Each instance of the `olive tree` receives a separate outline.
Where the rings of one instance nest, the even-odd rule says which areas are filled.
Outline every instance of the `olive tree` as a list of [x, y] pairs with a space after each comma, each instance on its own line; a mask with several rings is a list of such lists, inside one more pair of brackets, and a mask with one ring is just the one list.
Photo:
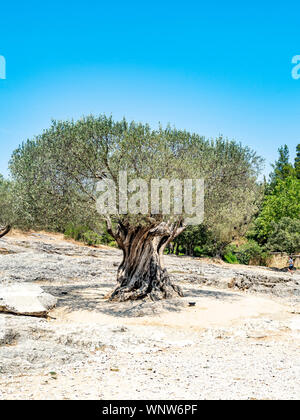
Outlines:
[[[121, 188], [120, 170], [127, 175], [128, 183], [137, 178], [150, 185], [152, 179], [169, 180], [204, 179], [205, 191], [205, 216], [204, 223], [219, 237], [228, 238], [233, 231], [245, 225], [257, 209], [257, 201], [258, 189], [256, 179], [262, 160], [251, 150], [236, 142], [220, 138], [209, 140], [197, 134], [169, 127], [153, 129], [148, 125], [134, 122], [129, 123], [124, 119], [118, 123], [103, 115], [97, 118], [92, 116], [75, 121], [53, 122], [51, 127], [33, 140], [23, 144], [14, 152], [10, 166], [13, 178], [18, 186], [18, 204], [22, 209], [22, 203], [26, 202], [26, 211], [42, 212], [44, 218], [49, 214], [55, 215], [55, 200], [51, 202], [51, 196], [56, 197], [67, 196], [68, 204], [66, 211], [77, 206], [85, 212], [91, 215], [93, 220], [104, 219], [107, 224], [107, 230], [113, 237], [123, 252], [123, 259], [118, 269], [116, 289], [112, 292], [111, 299], [122, 301], [147, 297], [155, 300], [183, 294], [180, 288], [173, 284], [163, 263], [163, 253], [166, 246], [178, 236], [186, 227], [184, 210], [181, 214], [165, 214], [159, 211], [153, 212], [150, 206], [146, 210], [142, 198], [136, 202], [143, 210], [136, 213], [120, 211], [120, 201], [114, 214], [96, 214], [96, 205], [98, 197], [97, 186], [104, 180], [113, 182], [117, 189]], [[172, 189], [173, 206], [176, 201], [176, 190]], [[159, 202], [164, 199], [160, 194]]]
[[0, 238], [1, 238], [7, 234], [11, 230], [11, 226], [9, 225], [5, 226], [0, 226]]
[[11, 205], [11, 183], [7, 180], [0, 174], [0, 238], [4, 236], [10, 231], [11, 227], [12, 218]]

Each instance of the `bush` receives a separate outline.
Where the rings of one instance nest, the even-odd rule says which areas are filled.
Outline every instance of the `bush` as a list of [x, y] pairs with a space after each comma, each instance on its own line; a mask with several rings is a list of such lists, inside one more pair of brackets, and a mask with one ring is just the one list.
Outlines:
[[110, 241], [108, 244], [108, 246], [113, 247], [118, 247], [118, 246], [117, 242], [113, 240], [114, 241]]
[[64, 234], [66, 238], [71, 238], [77, 241], [80, 241], [90, 246], [93, 246], [103, 244], [115, 247], [117, 247], [117, 243], [113, 239], [105, 230], [102, 235], [98, 234], [89, 228], [88, 226], [82, 225], [68, 224], [65, 230]]
[[259, 265], [266, 265], [268, 254], [263, 247], [253, 240], [250, 240], [238, 247], [232, 244], [226, 247], [223, 256], [224, 260], [230, 263], [250, 264]]
[[13, 213], [11, 208], [12, 206], [13, 198], [11, 192], [11, 185], [10, 181], [4, 179], [2, 175], [0, 173], [0, 225], [4, 225], [11, 224], [13, 221]]
[[272, 232], [268, 238], [267, 247], [270, 251], [291, 253], [295, 253], [300, 251], [300, 219], [292, 219], [288, 217], [283, 217], [278, 223], [272, 222]]
[[83, 233], [83, 238], [82, 238], [84, 243], [90, 246], [97, 245], [101, 244], [101, 236], [96, 233], [93, 231], [89, 230], [89, 231]]
[[282, 219], [288, 218], [291, 220], [299, 220], [300, 216], [300, 179], [289, 177], [283, 180], [278, 180], [272, 192], [266, 195], [259, 215], [255, 221], [252, 229], [248, 236], [250, 236], [261, 244], [265, 244], [274, 231], [274, 226], [281, 223]]
[[65, 237], [75, 239], [73, 240], [79, 241], [83, 241], [84, 237], [84, 234], [90, 230], [89, 227], [82, 225], [80, 225], [68, 224], [66, 228], [64, 233]]
[[226, 262], [233, 264], [238, 264], [239, 262], [236, 256], [231, 252], [227, 252], [229, 253], [226, 253], [223, 257]]
[[216, 239], [216, 237], [206, 226], [202, 225], [196, 226], [190, 226], [177, 237], [174, 241], [173, 253], [174, 252], [179, 255], [186, 254], [197, 257], [207, 256], [208, 257], [212, 257], [219, 256], [221, 252], [220, 250], [224, 247], [224, 243]]
[[110, 246], [117, 246], [115, 245], [109, 245], [113, 243], [117, 244], [116, 243], [111, 235], [105, 230], [101, 235], [101, 244], [102, 244]]
[[239, 247], [236, 253], [239, 263], [248, 265], [251, 259], [252, 260], [259, 259], [261, 255], [262, 250], [259, 244], [254, 241], [255, 240], [250, 240], [244, 244]]
[[193, 250], [193, 255], [196, 257], [201, 257], [203, 255], [202, 250], [200, 246], [195, 246]]

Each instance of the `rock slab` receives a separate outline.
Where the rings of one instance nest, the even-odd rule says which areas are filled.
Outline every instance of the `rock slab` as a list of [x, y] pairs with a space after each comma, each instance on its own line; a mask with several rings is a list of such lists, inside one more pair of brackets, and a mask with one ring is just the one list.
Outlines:
[[47, 293], [40, 287], [36, 285], [25, 283], [27, 284], [18, 284], [12, 284], [5, 286], [0, 284], [0, 312], [6, 312], [20, 315], [39, 316], [46, 316], [49, 311], [57, 304], [57, 298]]

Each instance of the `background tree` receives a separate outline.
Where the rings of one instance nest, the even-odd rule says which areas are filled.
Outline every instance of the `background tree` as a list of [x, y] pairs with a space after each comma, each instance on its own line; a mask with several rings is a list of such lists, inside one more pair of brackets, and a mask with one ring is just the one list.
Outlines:
[[201, 224], [196, 226], [189, 226], [174, 240], [173, 245], [168, 251], [176, 254], [177, 255], [183, 254], [198, 257], [206, 256], [213, 257], [221, 257], [225, 248], [231, 241], [240, 236], [241, 231], [237, 232], [237, 229], [234, 227], [230, 235], [223, 241], [218, 237], [204, 224]]
[[173, 251], [177, 256], [181, 253], [192, 256], [196, 256], [213, 254], [217, 251], [214, 249], [210, 249], [210, 247], [213, 248], [214, 243], [214, 239], [211, 233], [204, 224], [202, 224], [195, 226], [188, 226], [174, 241]]
[[0, 174], [0, 237], [2, 237], [8, 233], [10, 229], [11, 223], [13, 222], [12, 217], [12, 212], [11, 208], [12, 206], [11, 187], [11, 183], [7, 180]]
[[292, 218], [288, 217], [284, 217], [278, 222], [272, 222], [272, 230], [268, 238], [267, 247], [270, 251], [281, 252], [286, 252], [290, 254], [300, 251], [300, 219]]
[[273, 171], [270, 175], [270, 185], [271, 189], [274, 188], [277, 182], [278, 181], [286, 179], [288, 177], [293, 176], [295, 175], [295, 171], [293, 166], [290, 162], [289, 150], [287, 145], [285, 143], [285, 145], [281, 147], [278, 149], [279, 157], [275, 164], [272, 164], [273, 170]]
[[[127, 170], [128, 181], [138, 177], [144, 179], [149, 184], [151, 179], [186, 179], [205, 178], [205, 224], [221, 241], [229, 237], [236, 226], [245, 225], [257, 208], [257, 199], [258, 191], [256, 178], [261, 166], [261, 159], [251, 150], [235, 142], [224, 139], [208, 140], [196, 134], [169, 127], [165, 128], [152, 129], [146, 124], [128, 123], [124, 120], [117, 122], [104, 116], [83, 118], [76, 122], [53, 122], [52, 126], [35, 139], [22, 145], [14, 152], [10, 165], [11, 171], [16, 187], [16, 206], [20, 215], [25, 213], [28, 221], [49, 219], [49, 226], [55, 224], [55, 218], [62, 219], [65, 214], [76, 214], [81, 211], [90, 218], [91, 224], [101, 217], [96, 215], [95, 204], [97, 196], [96, 186], [98, 181], [109, 178], [118, 186], [118, 174], [120, 170]], [[107, 229], [123, 251], [123, 260], [118, 270], [118, 285], [110, 298], [121, 301], [149, 296], [153, 299], [165, 298], [182, 294], [181, 290], [171, 282], [162, 260], [164, 250], [186, 227], [183, 222], [184, 215], [173, 217], [168, 217], [162, 214], [153, 214], [149, 211], [144, 215], [117, 214], [112, 217], [106, 217]]]
[[12, 210], [16, 226], [23, 229], [41, 229], [64, 232], [67, 226], [72, 225], [88, 225], [92, 218], [95, 225], [96, 218], [93, 219], [97, 214], [95, 209], [94, 213], [89, 206], [89, 199], [80, 189], [77, 183], [60, 170], [53, 161], [55, 158], [53, 150], [47, 147], [43, 136], [34, 140], [29, 140], [13, 153], [11, 160], [10, 165], [14, 180], [12, 188], [12, 192], [14, 199], [12, 203]]
[[296, 148], [296, 152], [295, 163], [294, 165], [297, 178], [300, 179], [300, 143], [299, 143]]
[[295, 177], [288, 177], [283, 180], [277, 180], [277, 183], [272, 192], [265, 196], [261, 210], [257, 218], [254, 223], [254, 232], [250, 233], [248, 236], [258, 240], [262, 244], [267, 242], [269, 236], [272, 232], [276, 223], [279, 223], [283, 217], [288, 217], [292, 219], [300, 219], [300, 180]]

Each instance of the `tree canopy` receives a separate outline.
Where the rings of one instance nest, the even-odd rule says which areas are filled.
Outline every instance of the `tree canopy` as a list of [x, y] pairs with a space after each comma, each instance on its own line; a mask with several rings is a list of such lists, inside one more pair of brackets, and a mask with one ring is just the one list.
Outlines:
[[262, 209], [259, 215], [255, 221], [255, 229], [257, 233], [257, 238], [262, 241], [266, 241], [269, 235], [272, 231], [274, 227], [274, 223], [278, 223], [283, 217], [288, 217], [292, 219], [300, 219], [300, 180], [294, 177], [289, 177], [284, 180], [278, 180], [276, 185], [272, 193], [266, 195], [264, 199]]
[[[256, 208], [258, 190], [256, 180], [262, 161], [252, 150], [237, 143], [220, 137], [215, 140], [208, 140], [197, 134], [169, 127], [153, 130], [149, 125], [125, 121], [116, 122], [103, 115], [97, 118], [92, 116], [76, 121], [58, 122], [54, 121], [51, 127], [35, 138], [24, 143], [14, 152], [10, 163], [10, 167], [16, 190], [16, 211], [31, 225], [44, 225], [46, 220], [50, 228], [56, 228], [65, 223], [65, 217], [74, 220], [75, 214], [95, 218], [94, 205], [96, 193], [95, 188], [96, 181], [108, 176], [118, 184], [118, 171], [127, 170], [129, 180], [138, 177], [148, 181], [153, 178], [170, 179], [205, 178], [205, 223], [226, 236], [227, 232], [246, 222]], [[124, 220], [130, 215], [120, 216]], [[161, 221], [161, 214], [156, 217]]]
[[290, 158], [289, 149], [287, 145], [285, 143], [285, 145], [281, 147], [278, 149], [279, 157], [275, 164], [272, 164], [273, 170], [273, 171], [270, 175], [270, 184], [272, 188], [276, 185], [277, 181], [286, 179], [287, 177], [294, 176], [295, 174], [295, 169], [291, 163], [290, 162]]
[[257, 178], [263, 160], [253, 151], [237, 142], [220, 137], [214, 140], [192, 133], [167, 126], [153, 129], [147, 124], [125, 121], [115, 122], [112, 118], [102, 115], [98, 117], [91, 116], [75, 121], [53, 121], [51, 127], [35, 138], [24, 143], [13, 153], [10, 165], [14, 188], [14, 212], [24, 225], [60, 229], [69, 221], [79, 220], [86, 221], [96, 229], [102, 217], [106, 220], [108, 230], [123, 251], [124, 257], [118, 271], [118, 287], [111, 297], [121, 300], [133, 299], [150, 295], [153, 299], [170, 296], [174, 292], [181, 294], [177, 287], [172, 284], [161, 259], [165, 247], [185, 229], [184, 214], [170, 215], [159, 212], [154, 213], [149, 207], [143, 214], [120, 213], [111, 216], [96, 214], [97, 183], [104, 179], [112, 180], [119, 187], [119, 171], [127, 171], [128, 182], [137, 178], [142, 179], [149, 184], [152, 179], [168, 180], [205, 179], [204, 223], [221, 242], [229, 243], [234, 232], [245, 231], [257, 207], [260, 194]]
[[11, 209], [12, 203], [12, 198], [10, 193], [11, 187], [10, 181], [6, 180], [0, 173], [0, 226], [8, 225], [12, 223], [13, 222], [12, 217], [12, 213]]

